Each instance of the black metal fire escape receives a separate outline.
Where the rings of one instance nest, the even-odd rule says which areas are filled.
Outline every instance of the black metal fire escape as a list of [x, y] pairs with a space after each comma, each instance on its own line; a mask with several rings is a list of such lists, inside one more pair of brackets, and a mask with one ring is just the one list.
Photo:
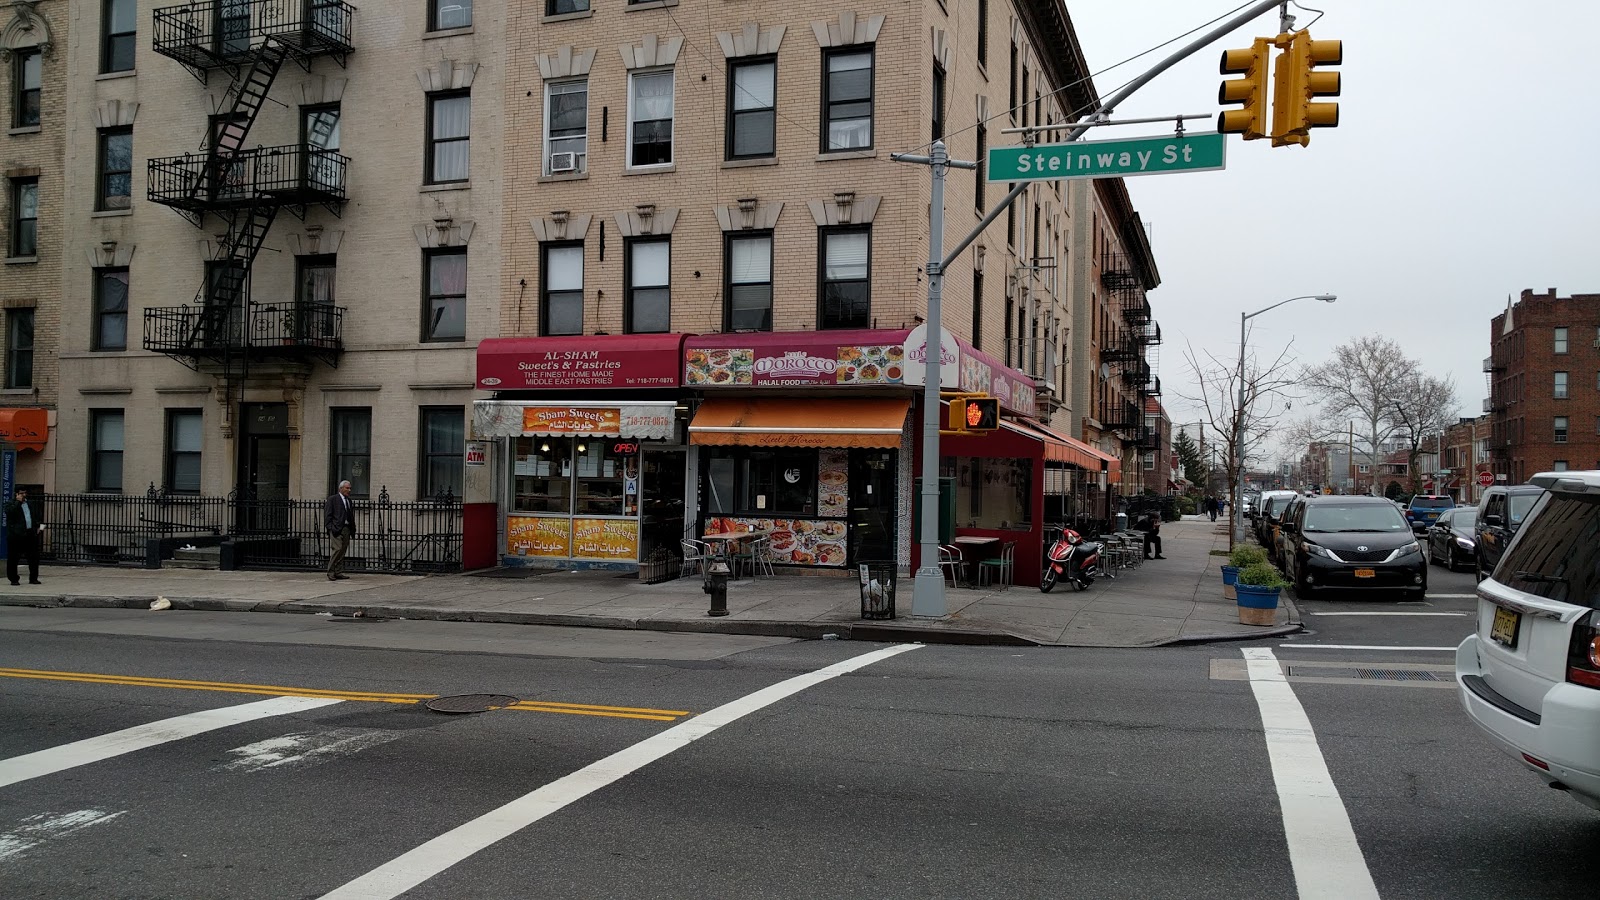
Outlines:
[[1125, 441], [1135, 444], [1142, 451], [1157, 449], [1158, 437], [1156, 430], [1145, 425], [1146, 399], [1161, 394], [1160, 380], [1153, 372], [1153, 348], [1161, 343], [1161, 329], [1153, 319], [1142, 278], [1128, 254], [1108, 250], [1103, 254], [1101, 281], [1113, 308], [1121, 314], [1105, 325], [1101, 346], [1102, 361], [1116, 368], [1116, 379], [1121, 387], [1120, 396], [1108, 394], [1103, 401], [1099, 417], [1104, 428], [1121, 433]]
[[338, 215], [344, 206], [347, 158], [328, 148], [333, 122], [316, 117], [300, 145], [245, 148], [245, 143], [285, 61], [293, 60], [308, 72], [316, 56], [333, 56], [342, 66], [349, 54], [353, 7], [341, 0], [214, 0], [155, 10], [153, 49], [181, 63], [204, 84], [210, 71], [223, 71], [231, 77], [226, 111], [215, 117], [202, 153], [149, 159], [149, 199], [173, 208], [199, 228], [211, 214], [227, 224], [218, 252], [192, 305], [145, 309], [143, 345], [146, 350], [164, 353], [199, 371], [204, 361], [221, 370], [229, 391], [246, 376], [252, 360], [272, 357], [303, 361], [315, 357], [335, 366], [342, 351], [342, 309], [329, 305], [251, 302], [248, 289], [251, 268], [280, 209], [304, 219], [309, 206], [320, 205]]

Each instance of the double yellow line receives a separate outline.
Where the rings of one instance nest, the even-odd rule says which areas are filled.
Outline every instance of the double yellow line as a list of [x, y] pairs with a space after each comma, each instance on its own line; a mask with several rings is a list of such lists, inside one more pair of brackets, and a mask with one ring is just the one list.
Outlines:
[[[0, 677], [127, 686], [195, 690], [273, 696], [292, 696], [400, 704], [415, 704], [436, 698], [435, 694], [342, 691], [299, 687], [174, 679], [0, 667]], [[552, 701], [522, 700], [505, 708], [515, 710], [670, 722], [690, 714], [688, 711], [562, 703]]]

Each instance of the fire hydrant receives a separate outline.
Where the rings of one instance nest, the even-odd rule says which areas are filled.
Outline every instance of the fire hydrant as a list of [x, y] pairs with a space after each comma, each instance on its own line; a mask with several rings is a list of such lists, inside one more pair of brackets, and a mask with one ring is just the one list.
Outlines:
[[727, 586], [729, 570], [725, 562], [717, 561], [710, 566], [706, 573], [703, 590], [710, 595], [710, 608], [708, 612], [708, 616], [728, 616], [727, 601]]

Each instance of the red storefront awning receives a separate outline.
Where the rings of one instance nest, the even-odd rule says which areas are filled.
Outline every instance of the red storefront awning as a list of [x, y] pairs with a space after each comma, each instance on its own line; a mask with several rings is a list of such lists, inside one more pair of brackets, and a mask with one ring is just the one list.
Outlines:
[[477, 386], [486, 390], [548, 390], [626, 388], [677, 388], [680, 382], [685, 334], [634, 334], [541, 337], [489, 338], [480, 343], [477, 354]]
[[0, 442], [8, 442], [23, 450], [44, 451], [48, 440], [48, 410], [41, 408], [0, 408]]
[[1120, 460], [1085, 443], [1035, 422], [1027, 422], [1026, 427], [1041, 434], [1046, 440], [1046, 459], [1078, 465], [1090, 471], [1107, 472], [1112, 482], [1120, 478]]

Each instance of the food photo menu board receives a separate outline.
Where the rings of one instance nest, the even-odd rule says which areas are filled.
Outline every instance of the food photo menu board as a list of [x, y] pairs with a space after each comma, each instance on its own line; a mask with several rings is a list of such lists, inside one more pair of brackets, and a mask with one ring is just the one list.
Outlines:
[[706, 535], [755, 530], [769, 531], [772, 562], [780, 565], [821, 566], [841, 567], [845, 565], [847, 552], [846, 523], [839, 521], [824, 521], [809, 519], [799, 519], [740, 517], [713, 517], [706, 520]]
[[818, 487], [818, 515], [825, 517], [845, 517], [848, 513], [848, 454], [837, 450], [825, 450], [820, 453]]

